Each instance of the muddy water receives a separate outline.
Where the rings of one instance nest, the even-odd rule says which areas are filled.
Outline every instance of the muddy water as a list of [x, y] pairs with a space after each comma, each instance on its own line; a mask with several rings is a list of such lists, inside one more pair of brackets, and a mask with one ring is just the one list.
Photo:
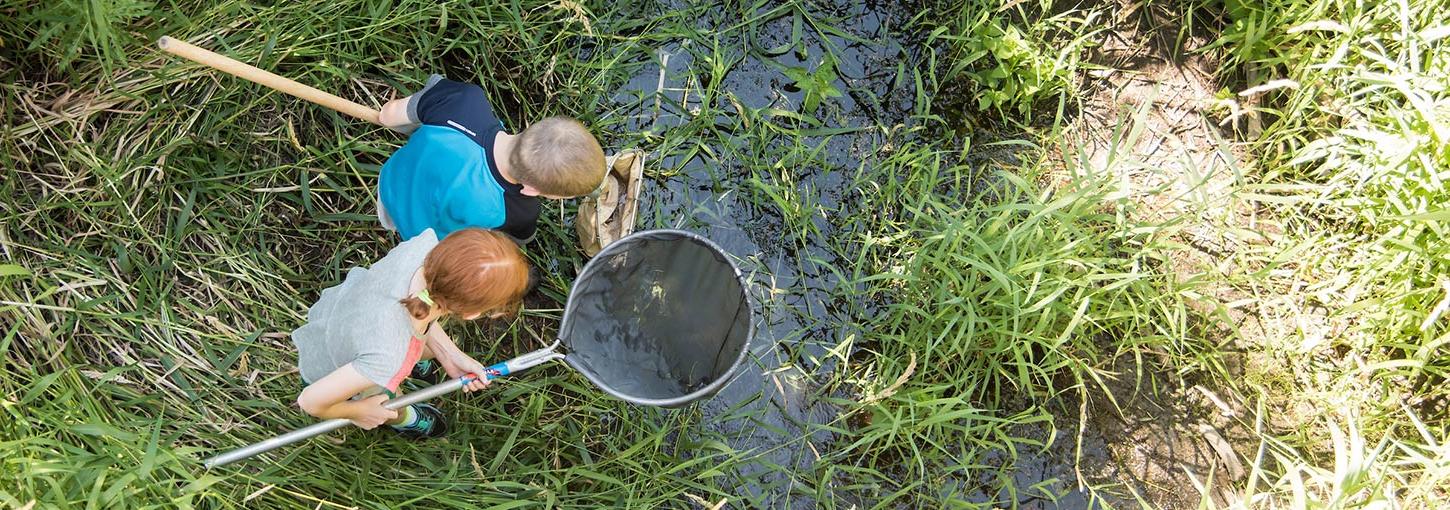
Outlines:
[[[731, 254], [750, 279], [757, 319], [748, 358], [731, 382], [713, 398], [698, 405], [700, 430], [684, 433], [718, 439], [754, 460], [728, 475], [739, 492], [731, 507], [811, 508], [817, 503], [800, 482], [811, 478], [817, 458], [836, 437], [822, 427], [836, 421], [839, 410], [826, 402], [824, 384], [834, 366], [826, 353], [855, 332], [829, 266], [841, 264], [831, 246], [838, 229], [833, 220], [853, 213], [846, 187], [863, 154], [885, 142], [876, 129], [838, 135], [749, 141], [718, 130], [698, 141], [706, 145], [735, 145], [737, 150], [752, 150], [753, 160], [699, 154], [689, 146], [651, 148], [640, 213], [641, 228], [681, 228], [705, 235]], [[616, 94], [615, 120], [626, 135], [643, 145], [677, 130], [688, 132], [705, 100], [699, 86], [713, 77], [721, 80], [713, 109], [731, 113], [735, 106], [800, 111], [807, 92], [794, 88], [779, 66], [816, 68], [829, 50], [838, 63], [836, 87], [848, 94], [825, 102], [814, 114], [828, 127], [871, 127], [902, 122], [911, 106], [909, 95], [893, 89], [897, 61], [909, 54], [905, 45], [888, 29], [894, 17], [885, 6], [850, 5], [843, 3], [812, 14], [848, 31], [858, 42], [801, 29], [799, 45], [779, 55], [766, 55], [762, 49], [781, 47], [792, 39], [794, 17], [787, 13], [750, 29], [726, 30], [739, 24], [744, 13], [721, 10], [701, 12], [698, 36], [661, 42], [633, 80]], [[771, 204], [761, 203], [751, 180], [771, 179], [771, 169], [751, 166], [783, 160], [797, 143], [822, 149], [810, 164], [784, 169], [798, 190], [809, 192], [820, 208], [809, 220], [818, 232], [799, 236]], [[713, 48], [730, 48], [722, 53], [737, 59], [721, 77], [707, 76], [716, 69], [704, 58], [720, 56]], [[865, 104], [856, 102], [858, 97], [881, 98]]]
[[[612, 147], [650, 149], [640, 209], [640, 228], [679, 228], [703, 234], [729, 252], [749, 277], [758, 317], [748, 359], [735, 378], [713, 398], [697, 405], [699, 429], [682, 432], [700, 439], [718, 439], [753, 460], [718, 484], [738, 487], [730, 507], [814, 508], [826, 498], [841, 507], [855, 501], [871, 505], [846, 489], [818, 488], [818, 484], [850, 485], [823, 475], [817, 462], [838, 438], [830, 429], [848, 429], [829, 399], [850, 397], [827, 386], [848, 339], [867, 337], [854, 313], [872, 309], [869, 303], [851, 302], [853, 294], [830, 268], [847, 266], [838, 239], [851, 234], [841, 219], [870, 212], [855, 209], [852, 176], [863, 165], [872, 165], [889, 141], [886, 128], [912, 123], [914, 89], [901, 83], [902, 71], [923, 57], [914, 37], [898, 29], [916, 11], [902, 5], [834, 0], [799, 5], [811, 19], [839, 30], [823, 35], [788, 11], [761, 22], [742, 24], [742, 20], [766, 11], [740, 12], [723, 8], [691, 11], [699, 16], [696, 35], [657, 41], [634, 77], [616, 93], [606, 121], [615, 126]], [[1035, 456], [1029, 447], [1018, 450], [1016, 465], [1003, 468], [1009, 484], [1034, 490], [1015, 494], [1004, 490], [1002, 478], [943, 480], [942, 498], [1009, 506], [1092, 507], [1091, 499], [1072, 485], [1072, 467], [1058, 448]], [[700, 122], [730, 125], [740, 108], [808, 113], [820, 121], [819, 136], [780, 134], [762, 139], [736, 133], [737, 128], [699, 130]], [[815, 112], [804, 112], [807, 93], [785, 75], [783, 68], [817, 69], [830, 54], [838, 75], [832, 83], [843, 95], [825, 99]], [[760, 182], [789, 184], [811, 208], [808, 229], [791, 224], [761, 191]], [[973, 461], [1002, 466], [1009, 456], [993, 454]], [[702, 94], [702, 83], [720, 79], [719, 95]], [[722, 112], [717, 119], [699, 119], [701, 110]], [[686, 140], [683, 144], [659, 146], [661, 140]], [[730, 64], [718, 77], [722, 56]], [[750, 160], [729, 156], [733, 153], [750, 153]], [[683, 3], [666, 8], [690, 9]]]

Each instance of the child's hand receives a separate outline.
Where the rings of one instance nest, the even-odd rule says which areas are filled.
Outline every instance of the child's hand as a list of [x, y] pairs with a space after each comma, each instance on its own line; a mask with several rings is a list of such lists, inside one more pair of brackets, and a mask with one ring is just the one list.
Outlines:
[[464, 388], [465, 392], [479, 391], [487, 387], [491, 383], [486, 376], [487, 368], [466, 354], [460, 353], [455, 357], [442, 365], [451, 377], [456, 378], [472, 374], [475, 378], [470, 381]]
[[464, 391], [467, 392], [472, 392], [481, 390], [487, 387], [492, 382], [480, 372], [470, 372], [476, 376], [470, 380], [469, 384], [465, 386]]
[[397, 418], [397, 411], [385, 408], [382, 404], [388, 399], [386, 395], [380, 394], [357, 401], [357, 412], [350, 420], [358, 427], [365, 430], [371, 430], [388, 421]]
[[407, 104], [410, 97], [405, 97], [387, 102], [379, 113], [379, 123], [400, 133], [406, 134], [410, 134], [417, 126], [411, 122], [407, 115]]
[[430, 328], [427, 335], [436, 360], [440, 363], [449, 377], [455, 379], [472, 374], [477, 377], [464, 387], [465, 392], [474, 392], [486, 388], [489, 384], [486, 367], [461, 351], [441, 327]]

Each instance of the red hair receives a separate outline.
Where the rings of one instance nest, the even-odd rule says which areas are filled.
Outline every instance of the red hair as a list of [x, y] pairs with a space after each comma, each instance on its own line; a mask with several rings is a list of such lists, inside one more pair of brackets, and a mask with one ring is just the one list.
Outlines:
[[[431, 299], [435, 305], [450, 313], [462, 316], [498, 313], [511, 314], [519, 308], [528, 283], [528, 265], [518, 246], [504, 234], [489, 230], [470, 228], [452, 232], [428, 253], [423, 266], [425, 284]], [[429, 315], [432, 307], [415, 296], [410, 296], [400, 301], [414, 318], [421, 320]]]

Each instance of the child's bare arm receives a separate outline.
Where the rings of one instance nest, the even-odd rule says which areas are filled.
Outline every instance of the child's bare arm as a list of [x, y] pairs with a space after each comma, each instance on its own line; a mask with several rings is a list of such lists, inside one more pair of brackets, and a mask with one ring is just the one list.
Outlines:
[[306, 387], [299, 396], [297, 402], [304, 411], [313, 416], [324, 419], [343, 418], [351, 420], [360, 428], [371, 429], [397, 417], [397, 411], [381, 407], [387, 396], [382, 394], [359, 400], [348, 400], [353, 396], [377, 385], [360, 373], [350, 362]]
[[407, 105], [412, 96], [408, 96], [401, 98], [392, 100], [385, 104], [380, 113], [380, 121], [383, 125], [400, 132], [411, 132], [417, 125], [409, 119], [407, 112]]
[[425, 336], [429, 348], [450, 377], [458, 377], [471, 373], [480, 377], [464, 388], [466, 392], [478, 391], [486, 387], [489, 383], [484, 372], [485, 367], [460, 349], [441, 327], [435, 326], [429, 329]]

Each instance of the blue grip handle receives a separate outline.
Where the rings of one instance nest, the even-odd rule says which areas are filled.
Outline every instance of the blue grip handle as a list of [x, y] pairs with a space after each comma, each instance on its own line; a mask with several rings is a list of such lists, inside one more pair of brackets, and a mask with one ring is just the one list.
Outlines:
[[[501, 362], [486, 368], [483, 375], [487, 380], [491, 380], [505, 376], [510, 375], [510, 370], [508, 366], [508, 362]], [[473, 381], [477, 378], [477, 374], [470, 374], [460, 378], [460, 385], [465, 386]]]
[[489, 380], [509, 375], [510, 373], [510, 369], [507, 361], [504, 362], [500, 362], [486, 368], [486, 373], [485, 375]]

